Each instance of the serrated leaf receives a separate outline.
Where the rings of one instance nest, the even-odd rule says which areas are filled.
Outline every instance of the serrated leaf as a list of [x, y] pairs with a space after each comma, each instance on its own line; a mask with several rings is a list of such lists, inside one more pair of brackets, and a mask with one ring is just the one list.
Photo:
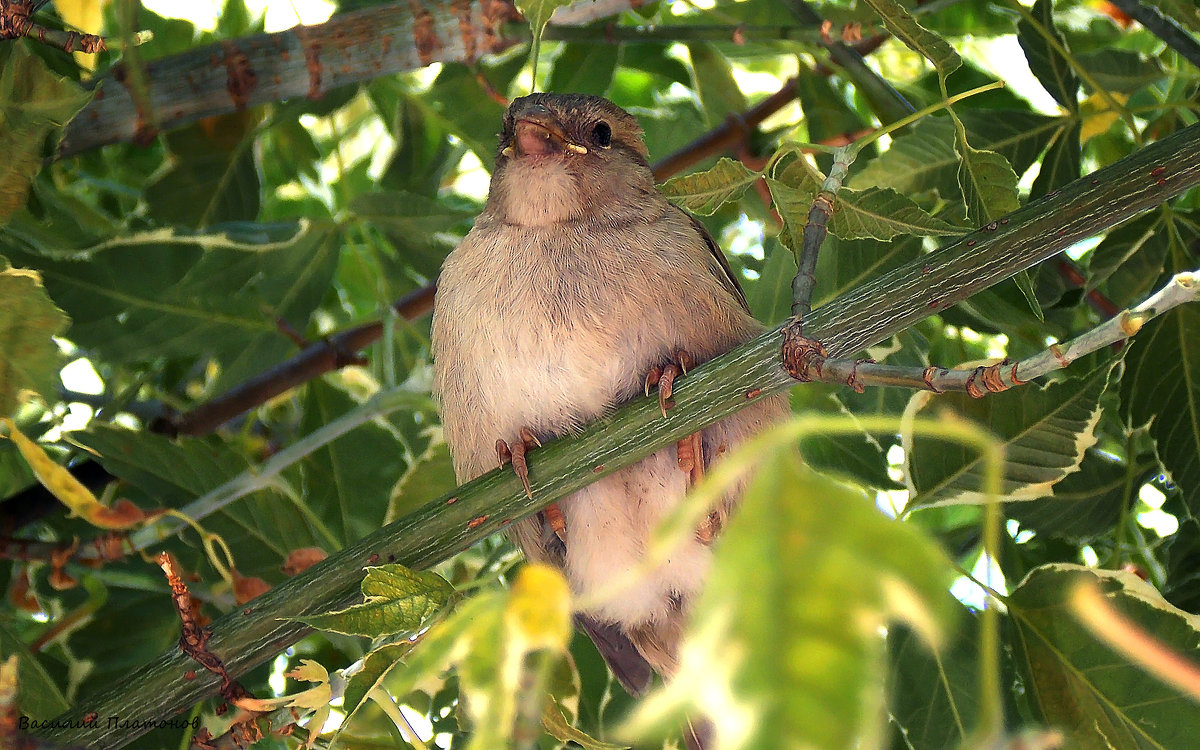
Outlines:
[[24, 393], [37, 394], [49, 402], [57, 399], [58, 372], [62, 364], [61, 354], [52, 337], [62, 335], [70, 323], [68, 317], [55, 306], [42, 285], [40, 275], [35, 271], [12, 268], [6, 259], [0, 256], [0, 416], [13, 415]]
[[760, 177], [759, 173], [752, 171], [738, 161], [722, 157], [710, 170], [678, 176], [668, 180], [660, 186], [661, 192], [674, 203], [691, 212], [703, 215], [711, 215], [724, 203], [738, 199]]
[[[1086, 450], [1096, 442], [1095, 428], [1101, 414], [1100, 400], [1117, 360], [1111, 361], [1083, 377], [1051, 383], [1041, 388], [1024, 387], [973, 400], [967, 393], [948, 393], [937, 396], [924, 392], [913, 395], [905, 415], [952, 411], [956, 418], [973, 420], [994, 433], [1006, 450], [1001, 492], [1005, 501], [1034, 499], [1045, 496], [1057, 482], [1080, 466]], [[979, 503], [987, 499], [982, 493], [983, 464], [975, 450], [942, 440], [903, 433], [906, 458], [906, 483], [912, 495], [910, 509], [957, 503]]]
[[47, 135], [65, 125], [91, 98], [92, 94], [81, 89], [78, 84], [52, 72], [40, 58], [29, 51], [25, 40], [11, 40], [0, 46], [0, 153], [5, 154], [0, 166], [0, 226], [6, 223], [10, 216], [24, 205], [32, 178], [40, 171], [42, 164], [42, 150]]
[[1097, 586], [1108, 604], [1165, 646], [1179, 653], [1194, 655], [1200, 636], [1200, 618], [1172, 607], [1150, 585], [1128, 572], [1089, 569], [1070, 564], [1053, 564], [1034, 569], [1007, 598], [1013, 653], [1026, 676], [1026, 695], [1042, 722], [1063, 729], [1072, 746], [1086, 750], [1114, 748], [1191, 748], [1200, 729], [1200, 714], [1191, 700], [1144, 672], [1140, 666], [1112, 652], [1082, 625], [1066, 604], [1075, 587], [1082, 584]]
[[918, 625], [926, 638], [936, 637], [950, 620], [955, 604], [944, 593], [950, 570], [943, 556], [915, 527], [885, 518], [862, 493], [808, 470], [791, 451], [782, 450], [765, 457], [755, 471], [738, 514], [730, 522], [716, 548], [708, 585], [699, 601], [683, 643], [679, 673], [663, 688], [647, 697], [633, 715], [631, 732], [666, 732], [686, 714], [704, 714], [714, 726], [715, 745], [723, 750], [777, 747], [850, 747], [876, 723], [884, 660], [877, 628], [896, 619]]
[[1147, 324], [1138, 334], [1126, 358], [1128, 369], [1121, 382], [1122, 408], [1127, 420], [1134, 427], [1149, 424], [1149, 434], [1156, 442], [1158, 455], [1173, 481], [1182, 489], [1186, 504], [1193, 515], [1200, 515], [1200, 307], [1194, 304], [1179, 307]]
[[418, 632], [428, 620], [446, 604], [454, 593], [454, 586], [435, 573], [428, 571], [412, 571], [400, 565], [393, 564], [367, 568], [361, 587], [365, 602], [336, 611], [299, 619], [315, 629], [374, 638], [389, 635]]
[[1186, 232], [1185, 241], [1193, 235], [1184, 223], [1176, 222], [1171, 225], [1164, 224], [1164, 217], [1161, 213], [1153, 212], [1113, 229], [1092, 251], [1088, 257], [1088, 278], [1087, 291], [1099, 288], [1118, 306], [1130, 306], [1145, 298], [1160, 281], [1172, 242], [1171, 237], [1173, 231]]
[[960, 138], [955, 147], [961, 160], [958, 171], [958, 181], [967, 209], [967, 216], [975, 226], [980, 227], [1019, 208], [1018, 189], [1018, 177], [1006, 159], [998, 153], [974, 148]]
[[939, 36], [921, 26], [902, 6], [892, 0], [865, 0], [880, 16], [890, 32], [911, 49], [922, 55], [932, 63], [941, 78], [947, 77], [962, 65], [961, 58], [951, 45]]
[[870, 188], [861, 192], [846, 187], [839, 191], [831, 230], [842, 239], [867, 239], [890, 240], [899, 235], [929, 236], [959, 234], [963, 230], [927, 213], [905, 196], [889, 188]]
[[1078, 112], [1078, 97], [1079, 82], [1072, 69], [1070, 63], [1059, 49], [1066, 49], [1066, 41], [1053, 25], [1053, 5], [1051, 0], [1037, 0], [1029, 11], [1032, 20], [1023, 17], [1017, 24], [1017, 39], [1024, 52], [1031, 71], [1046, 90], [1058, 103], [1071, 112]]

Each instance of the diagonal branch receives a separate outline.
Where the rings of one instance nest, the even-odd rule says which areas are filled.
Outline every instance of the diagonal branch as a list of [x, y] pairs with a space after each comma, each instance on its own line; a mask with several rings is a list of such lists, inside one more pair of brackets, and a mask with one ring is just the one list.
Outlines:
[[[294, 619], [356, 602], [362, 566], [390, 560], [418, 569], [432, 566], [532, 511], [734, 412], [763, 395], [785, 391], [795, 383], [780, 366], [781, 329], [777, 328], [698, 368], [677, 383], [677, 407], [661, 418], [656, 398], [638, 399], [594, 424], [577, 437], [555, 441], [537, 452], [531, 475], [534, 499], [526, 498], [519, 479], [511, 472], [493, 471], [368, 536], [215, 622], [208, 646], [235, 678], [312, 631]], [[889, 273], [811, 312], [806, 331], [826, 344], [832, 356], [848, 356], [1073, 245], [1200, 184], [1200, 127], [1197, 123], [1132, 154], [926, 256]], [[166, 719], [214, 693], [220, 680], [209, 673], [185, 681], [189, 658], [173, 649], [38, 729], [56, 743], [115, 749], [136, 738], [136, 732], [118, 734], [81, 721], [86, 713]]]

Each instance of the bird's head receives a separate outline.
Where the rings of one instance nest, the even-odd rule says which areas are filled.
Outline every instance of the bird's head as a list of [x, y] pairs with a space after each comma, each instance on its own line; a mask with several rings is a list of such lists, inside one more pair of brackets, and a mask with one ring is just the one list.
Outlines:
[[605, 216], [656, 193], [641, 128], [634, 117], [602, 97], [573, 94], [541, 93], [515, 99], [506, 113], [487, 208], [504, 222], [525, 226], [541, 226]]

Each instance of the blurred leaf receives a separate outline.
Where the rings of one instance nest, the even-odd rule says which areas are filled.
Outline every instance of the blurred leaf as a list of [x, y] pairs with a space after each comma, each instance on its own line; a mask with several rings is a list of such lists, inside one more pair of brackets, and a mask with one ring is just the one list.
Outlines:
[[533, 91], [537, 91], [537, 83], [536, 79], [540, 46], [545, 26], [552, 15], [558, 8], [568, 4], [570, 0], [516, 0], [514, 4], [525, 17], [529, 23], [533, 37], [530, 56], [530, 66], [534, 73]]
[[889, 31], [908, 47], [928, 59], [943, 78], [958, 69], [962, 63], [960, 56], [945, 40], [922, 26], [900, 5], [893, 0], [865, 0], [881, 17]]
[[386, 191], [360, 194], [350, 201], [349, 209], [360, 218], [372, 222], [389, 233], [401, 238], [418, 238], [447, 230], [472, 217], [471, 212], [451, 207], [446, 202], [411, 193]]
[[1200, 20], [1195, 11], [1195, 6], [1192, 0], [1158, 0], [1153, 6], [1183, 26], [1191, 29], [1193, 33], [1200, 33]]
[[566, 93], [570, 92], [596, 95], [600, 96], [605, 94], [611, 84], [621, 48], [617, 45], [577, 43], [563, 44], [563, 49], [555, 60], [547, 87], [548, 91]]
[[1156, 59], [1144, 57], [1133, 51], [1117, 49], [1108, 49], [1090, 53], [1077, 55], [1078, 62], [1093, 78], [1098, 84], [1108, 91], [1132, 94], [1161, 82], [1166, 75], [1162, 67]]
[[1182, 489], [1188, 509], [1194, 515], [1200, 515], [1200, 418], [1197, 411], [1200, 400], [1200, 309], [1195, 305], [1185, 305], [1151, 321], [1138, 334], [1126, 358], [1127, 371], [1121, 382], [1122, 407], [1125, 417], [1133, 428], [1149, 424], [1149, 434], [1156, 442], [1158, 455], [1174, 483]]
[[1165, 580], [1163, 588], [1163, 595], [1172, 605], [1195, 614], [1200, 613], [1200, 521], [1194, 518], [1189, 518], [1182, 521], [1177, 532], [1167, 543], [1164, 563], [1165, 571]]
[[48, 135], [65, 125], [91, 98], [91, 93], [82, 90], [76, 83], [53, 73], [40, 58], [30, 52], [27, 47], [33, 41], [12, 40], [0, 45], [0, 153], [5, 154], [0, 170], [0, 226], [4, 225], [12, 215], [25, 204], [31, 180], [42, 168], [43, 147]]
[[1108, 604], [1165, 646], [1181, 654], [1193, 654], [1200, 634], [1200, 619], [1172, 607], [1148, 584], [1130, 573], [1089, 569], [1073, 564], [1044, 565], [1031, 572], [1006, 599], [1012, 636], [1008, 639], [1027, 681], [1026, 694], [1041, 722], [1064, 729], [1073, 748], [1189, 748], [1200, 728], [1200, 715], [1192, 700], [1158, 681], [1137, 665], [1123, 660], [1081, 625], [1066, 603], [1079, 584], [1098, 585]]
[[860, 131], [867, 127], [860, 115], [850, 108], [840, 93], [834, 89], [829, 77], [818, 74], [804, 67], [796, 79], [796, 91], [799, 98], [810, 140], [815, 143], [827, 143]]
[[[915, 416], [926, 410], [931, 417], [945, 411], [948, 419], [971, 419], [994, 433], [1005, 448], [1005, 463], [1001, 489], [1005, 501], [1026, 500], [1044, 496], [1058, 481], [1079, 468], [1086, 450], [1096, 441], [1095, 428], [1100, 416], [1100, 401], [1117, 360], [1112, 360], [1082, 378], [1053, 382], [1040, 388], [1028, 386], [976, 399], [959, 392], [937, 395], [922, 392], [914, 395], [907, 413]], [[974, 449], [927, 436], [918, 436], [905, 432], [906, 481], [912, 494], [910, 509], [946, 504], [983, 502], [983, 463]]]
[[744, 166], [741, 162], [722, 157], [709, 171], [695, 172], [671, 178], [660, 186], [661, 192], [675, 203], [691, 212], [703, 215], [711, 215], [724, 203], [735, 200], [750, 186], [759, 179], [760, 175]]
[[342, 610], [300, 618], [303, 622], [316, 629], [373, 638], [419, 632], [429, 619], [444, 607], [454, 593], [454, 587], [438, 575], [428, 571], [412, 571], [400, 565], [391, 564], [375, 567], [368, 567], [361, 588], [365, 601]]
[[183, 129], [170, 132], [165, 138], [173, 157], [171, 167], [159, 176], [148, 188], [146, 196], [151, 214], [161, 223], [200, 228], [225, 222], [252, 221], [258, 218], [261, 185], [251, 143], [259, 117], [249, 110], [210, 118]]
[[718, 124], [731, 115], [739, 115], [747, 109], [746, 99], [734, 77], [730, 61], [726, 56], [719, 54], [711, 43], [693, 43], [687, 45], [693, 69], [693, 87], [698, 94], [702, 110], [710, 126]]
[[869, 239], [843, 240], [836, 237], [827, 237], [818, 260], [817, 273], [817, 287], [813, 304], [823, 303], [857, 288], [873, 277], [899, 267], [919, 256], [922, 250], [922, 239], [912, 235], [900, 237], [890, 242]]
[[[464, 142], [490, 171], [495, 157], [497, 132], [505, 113], [505, 108], [490, 97], [472, 70], [459, 63], [445, 64], [425, 96], [411, 99], [426, 108], [425, 114]], [[488, 79], [491, 85], [505, 91], [509, 81]]]
[[561, 706], [552, 698], [550, 702], [546, 707], [542, 719], [542, 725], [551, 736], [563, 742], [572, 742], [587, 750], [623, 750], [629, 746], [610, 743], [598, 740], [577, 729], [570, 724]]
[[16, 656], [19, 665], [17, 706], [21, 714], [39, 720], [48, 720], [67, 710], [70, 706], [60, 688], [49, 675], [37, 657], [10, 627], [8, 623], [0, 621], [0, 652], [5, 658]]
[[1066, 49], [1066, 42], [1054, 26], [1052, 0], [1037, 0], [1029, 11], [1032, 21], [1024, 17], [1017, 23], [1017, 38], [1024, 52], [1031, 71], [1046, 90], [1058, 103], [1071, 112], [1077, 112], [1079, 83], [1068, 60], [1060, 50]]
[[43, 288], [39, 274], [35, 271], [12, 268], [6, 259], [0, 256], [0, 417], [13, 414], [27, 394], [37, 394], [49, 403], [57, 398], [58, 372], [63, 363], [59, 349], [51, 337], [62, 335], [70, 323], [66, 315], [56, 307]]
[[889, 622], [906, 621], [918, 628], [926, 639], [940, 639], [952, 617], [954, 604], [944, 593], [951, 573], [942, 555], [915, 527], [885, 518], [858, 492], [805, 468], [792, 451], [780, 450], [764, 458], [753, 476], [738, 514], [731, 520], [716, 547], [710, 579], [698, 603], [682, 649], [679, 673], [663, 689], [648, 696], [634, 714], [632, 731], [665, 731], [686, 713], [706, 714], [714, 726], [717, 746], [725, 750], [774, 747], [853, 747], [855, 738], [872, 731], [883, 697], [876, 692], [883, 675], [884, 659], [877, 629]]
[[[379, 181], [382, 188], [433, 197], [437, 196], [445, 173], [460, 159], [464, 150], [462, 144], [452, 144], [447, 137], [447, 132], [404, 91], [385, 91], [385, 84], [390, 83], [389, 79], [376, 79], [369, 88], [377, 110], [384, 121], [390, 123], [396, 146]], [[391, 106], [386, 106], [388, 101], [394, 102]]]

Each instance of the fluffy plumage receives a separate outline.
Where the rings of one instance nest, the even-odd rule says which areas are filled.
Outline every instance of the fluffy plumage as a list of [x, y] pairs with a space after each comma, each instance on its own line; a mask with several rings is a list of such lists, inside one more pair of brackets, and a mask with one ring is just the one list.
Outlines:
[[[539, 94], [514, 101], [506, 117], [487, 205], [470, 232], [446, 260], [438, 284], [432, 332], [436, 392], [458, 480], [468, 481], [496, 467], [496, 439], [515, 441], [522, 426], [544, 439], [567, 435], [642, 392], [647, 371], [670, 361], [677, 350], [687, 350], [699, 364], [745, 341], [763, 330], [750, 314], [719, 250], [697, 222], [667, 201], [655, 188], [640, 127], [632, 116], [604, 99], [579, 95]], [[558, 501], [566, 523], [565, 545], [539, 514], [515, 524], [511, 532], [529, 559], [548, 562], [563, 569], [576, 594], [590, 594], [642, 559], [654, 526], [684, 497], [690, 479], [677, 465], [674, 445]], [[678, 641], [690, 604], [703, 582], [711, 557], [709, 545], [697, 537], [653, 573], [580, 614], [583, 624], [628, 688], [638, 693], [649, 680], [636, 655], [668, 677], [675, 671]], [[703, 430], [702, 449], [708, 463], [787, 412], [786, 400], [776, 396]], [[740, 488], [726, 498], [721, 517], [736, 503]]]

